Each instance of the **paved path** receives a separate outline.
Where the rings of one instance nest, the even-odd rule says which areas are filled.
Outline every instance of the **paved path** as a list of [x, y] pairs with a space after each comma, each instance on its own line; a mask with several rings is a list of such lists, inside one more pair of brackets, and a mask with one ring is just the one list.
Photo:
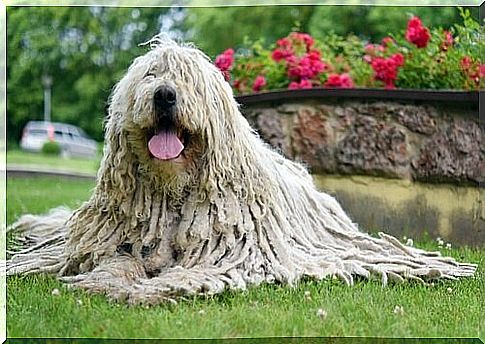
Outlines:
[[6, 172], [7, 174], [7, 178], [12, 177], [46, 177], [44, 176], [53, 177], [57, 177], [77, 179], [90, 179], [94, 180], [97, 176], [94, 174], [83, 172], [78, 172], [66, 170], [54, 169], [45, 166], [39, 167], [35, 166], [29, 166], [14, 164], [7, 164]]

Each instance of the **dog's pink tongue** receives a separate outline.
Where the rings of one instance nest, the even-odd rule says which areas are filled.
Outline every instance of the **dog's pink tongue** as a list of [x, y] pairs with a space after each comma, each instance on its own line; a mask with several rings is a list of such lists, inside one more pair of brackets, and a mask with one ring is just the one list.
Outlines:
[[149, 140], [148, 147], [152, 155], [159, 159], [164, 160], [169, 160], [178, 157], [183, 150], [184, 146], [177, 136], [174, 131], [164, 131], [154, 136]]

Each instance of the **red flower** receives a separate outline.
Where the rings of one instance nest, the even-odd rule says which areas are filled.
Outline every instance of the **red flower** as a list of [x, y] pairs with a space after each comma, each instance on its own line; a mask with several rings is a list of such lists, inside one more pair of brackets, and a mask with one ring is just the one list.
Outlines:
[[364, 49], [367, 55], [375, 56], [378, 52], [382, 52], [385, 50], [384, 46], [381, 45], [367, 44]]
[[398, 67], [403, 65], [404, 63], [404, 58], [402, 54], [398, 53], [396, 53], [390, 57]]
[[477, 61], [473, 61], [470, 56], [464, 56], [460, 62], [460, 66], [463, 72], [476, 86], [480, 86], [480, 82], [485, 76], [485, 64], [481, 64]]
[[282, 58], [283, 60], [283, 54], [281, 50], [277, 49], [276, 49], [272, 51], [271, 57], [273, 60], [277, 62], [281, 60]]
[[371, 56], [367, 54], [363, 56], [363, 59], [365, 62], [370, 64], [372, 61], [372, 56]]
[[308, 89], [313, 87], [313, 86], [310, 80], [307, 80], [305, 79], [300, 81], [300, 88], [304, 89]]
[[483, 65], [477, 65], [475, 61], [473, 61], [471, 57], [467, 56], [465, 56], [461, 59], [460, 64], [461, 68], [468, 78], [472, 80], [476, 85], [480, 85], [480, 80], [483, 76], [484, 70]]
[[460, 64], [461, 68], [465, 71], [467, 71], [471, 68], [472, 64], [472, 59], [468, 56], [464, 56], [460, 62]]
[[306, 45], [308, 49], [312, 47], [314, 43], [314, 39], [308, 34], [305, 33], [301, 33], [299, 36], [299, 38], [303, 40]]
[[291, 48], [291, 43], [289, 39], [287, 38], [282, 38], [278, 40], [277, 39], [277, 44], [279, 47], [288, 48], [288, 49]]
[[311, 68], [307, 62], [309, 60], [302, 60], [297, 64], [296, 64], [289, 66], [288, 71], [288, 76], [292, 78], [298, 79], [305, 78], [309, 78], [313, 77], [313, 73], [311, 69]]
[[223, 72], [229, 70], [232, 65], [234, 61], [234, 50], [232, 49], [227, 49], [221, 54], [216, 57], [215, 61], [215, 65]]
[[314, 43], [314, 40], [309, 34], [305, 33], [293, 32], [288, 36], [292, 39], [298, 42], [302, 42], [306, 46], [307, 52], [312, 47]]
[[289, 84], [288, 89], [309, 89], [313, 87], [313, 86], [310, 80], [306, 79], [304, 79], [299, 82], [294, 81]]
[[340, 75], [338, 74], [330, 74], [328, 77], [327, 81], [325, 82], [324, 86], [329, 87], [340, 87], [341, 82], [340, 81]]
[[390, 45], [394, 44], [394, 39], [391, 37], [387, 36], [382, 39], [381, 44], [384, 47], [389, 47]]
[[440, 49], [443, 51], [447, 51], [449, 47], [450, 47], [453, 45], [454, 39], [451, 32], [446, 30], [442, 33], [444, 33], [444, 38], [440, 46]]
[[485, 64], [480, 64], [479, 67], [479, 77], [481, 78], [485, 78]]
[[374, 44], [369, 44], [371, 43], [367, 44], [364, 48], [365, 52], [371, 54], [372, 54], [376, 51], [375, 50]]
[[384, 82], [386, 88], [395, 88], [394, 83], [397, 78], [398, 68], [405, 61], [401, 54], [395, 54], [391, 57], [387, 58], [377, 57], [372, 60], [371, 65], [374, 71], [374, 79], [380, 81]]
[[324, 86], [328, 87], [345, 88], [350, 88], [354, 87], [354, 84], [352, 80], [348, 74], [345, 73], [340, 75], [338, 74], [330, 74]]
[[318, 61], [316, 60], [320, 61], [321, 57], [321, 53], [319, 51], [315, 50], [311, 50], [307, 55], [307, 57], [311, 60]]
[[282, 38], [277, 41], [277, 46], [279, 47], [275, 49], [272, 53], [272, 59], [277, 62], [278, 62], [283, 59], [287, 59], [289, 57], [293, 55], [293, 50], [291, 41], [287, 38]]
[[415, 16], [410, 19], [407, 26], [407, 31], [405, 36], [408, 41], [414, 44], [419, 48], [423, 48], [426, 47], [431, 37], [428, 29], [422, 25], [420, 18]]
[[259, 92], [263, 86], [264, 87], [266, 84], [266, 80], [263, 75], [258, 75], [255, 79], [253, 83], [252, 91], [253, 90], [255, 92]]
[[287, 63], [287, 65], [294, 64], [298, 64], [299, 62], [299, 58], [294, 55], [291, 55], [286, 58], [285, 59]]
[[278, 62], [282, 60], [287, 60], [285, 61], [290, 62], [289, 60], [296, 55], [301, 56], [302, 54], [310, 52], [313, 45], [314, 44], [314, 40], [309, 34], [296, 32], [291, 32], [287, 37], [279, 39], [276, 43], [277, 47], [273, 51], [271, 56], [274, 61]]
[[229, 81], [231, 76], [230, 75], [229, 71], [227, 70], [223, 70], [225, 71], [221, 71], [223, 75], [225, 80], [228, 81]]
[[296, 58], [294, 57], [287, 59], [288, 63], [288, 76], [292, 78], [299, 79], [309, 79], [315, 77], [319, 73], [325, 70], [326, 66], [321, 60], [319, 52], [313, 51], [300, 58]]
[[233, 86], [236, 90], [240, 92], [242, 88], [243, 84], [241, 80], [240, 79], [236, 79], [235, 81], [234, 79]]
[[343, 74], [342, 73], [340, 77], [341, 81], [341, 87], [349, 88], [353, 88], [354, 86], [353, 79], [352, 81], [351, 76], [346, 73]]
[[385, 89], [396, 89], [396, 87], [393, 82], [389, 82], [391, 83], [386, 83], [385, 85]]

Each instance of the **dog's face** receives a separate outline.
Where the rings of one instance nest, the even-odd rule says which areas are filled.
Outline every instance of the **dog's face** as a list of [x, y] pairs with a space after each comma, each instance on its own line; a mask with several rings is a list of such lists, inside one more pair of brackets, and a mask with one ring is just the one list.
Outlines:
[[221, 131], [226, 120], [223, 103], [232, 97], [232, 92], [218, 69], [197, 49], [173, 45], [156, 48], [135, 60], [124, 77], [116, 87], [111, 102], [111, 116], [118, 116], [117, 123], [124, 135], [142, 170], [151, 172], [166, 177], [171, 175], [180, 178], [193, 178], [202, 160], [206, 158], [210, 137]]
[[172, 49], [156, 49], [136, 60], [129, 74], [134, 74], [132, 80], [134, 89], [131, 115], [128, 121], [129, 126], [143, 136], [135, 139], [144, 145], [144, 148], [135, 143], [136, 153], [141, 161], [163, 169], [168, 169], [176, 166], [185, 169], [202, 157], [204, 143], [203, 136], [203, 109], [197, 107], [198, 102], [202, 104], [203, 90], [198, 80], [193, 79], [200, 73], [198, 64], [194, 64], [193, 57], [176, 52], [179, 48]]

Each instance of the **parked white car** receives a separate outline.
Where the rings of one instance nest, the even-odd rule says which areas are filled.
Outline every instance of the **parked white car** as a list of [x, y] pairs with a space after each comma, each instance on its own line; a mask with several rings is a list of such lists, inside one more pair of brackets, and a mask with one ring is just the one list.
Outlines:
[[40, 152], [44, 144], [49, 141], [56, 142], [61, 146], [61, 152], [62, 156], [67, 157], [75, 156], [80, 157], [87, 157], [92, 158], [96, 157], [98, 144], [96, 141], [88, 137], [82, 129], [76, 126], [68, 124], [54, 122], [34, 121], [30, 121], [24, 128], [21, 140], [20, 145], [23, 150], [34, 152]]

